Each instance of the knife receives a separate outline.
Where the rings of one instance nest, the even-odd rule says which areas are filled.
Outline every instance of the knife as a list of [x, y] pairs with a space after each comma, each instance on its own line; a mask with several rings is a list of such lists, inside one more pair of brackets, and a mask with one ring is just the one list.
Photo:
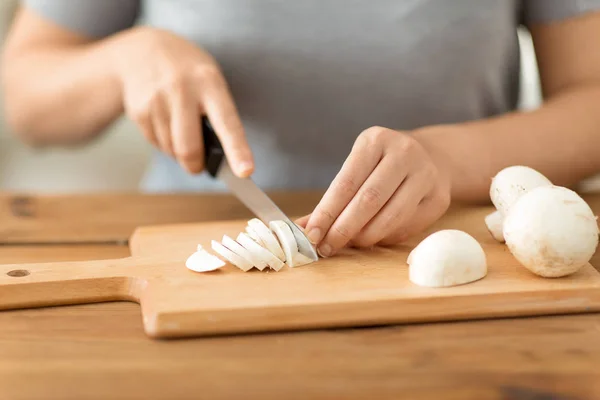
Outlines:
[[298, 245], [299, 252], [313, 261], [318, 261], [318, 255], [306, 235], [279, 208], [250, 178], [240, 178], [235, 175], [226, 159], [223, 148], [210, 122], [206, 116], [203, 116], [201, 125], [204, 144], [205, 165], [206, 170], [212, 177], [223, 181], [238, 199], [261, 220], [268, 226], [271, 221], [278, 220], [283, 220], [291, 229]]

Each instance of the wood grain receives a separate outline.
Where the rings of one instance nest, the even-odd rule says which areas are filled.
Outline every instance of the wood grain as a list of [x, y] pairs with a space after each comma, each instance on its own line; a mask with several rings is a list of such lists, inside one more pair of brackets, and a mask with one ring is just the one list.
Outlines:
[[282, 334], [269, 334], [174, 341], [153, 341], [144, 337], [138, 308], [132, 304], [109, 304], [0, 313], [0, 391], [3, 399], [17, 400], [42, 399], [52, 400], [111, 399], [349, 399], [450, 399], [463, 400], [600, 399], [600, 374], [597, 367], [600, 356], [599, 317], [593, 315], [415, 325], [374, 329], [327, 330]]
[[[555, 400], [600, 399], [600, 316], [596, 314], [568, 316], [487, 320], [452, 323], [420, 324], [368, 329], [346, 329], [153, 342], [144, 335], [139, 307], [131, 303], [109, 303], [105, 304], [0, 312], [0, 398], [9, 400], [182, 399], [366, 399]], [[0, 262], [9, 263], [82, 260], [122, 257], [129, 252], [125, 246], [72, 246], [0, 246]], [[122, 236], [120, 196], [107, 200], [113, 212], [106, 212], [105, 224]], [[14, 223], [14, 228], [23, 232], [43, 231], [42, 227], [20, 226]], [[600, 209], [597, 196], [589, 201], [595, 210]], [[598, 252], [591, 263], [600, 265]], [[60, 202], [69, 203], [70, 197], [65, 196]], [[69, 219], [64, 225], [77, 225]], [[153, 204], [159, 210], [161, 202]]]
[[141, 303], [145, 331], [150, 337], [165, 338], [339, 327], [439, 321], [588, 312], [600, 310], [600, 273], [588, 265], [575, 274], [559, 279], [545, 279], [534, 275], [517, 262], [504, 245], [493, 240], [485, 228], [483, 216], [491, 210], [486, 207], [459, 210], [440, 221], [432, 230], [447, 227], [471, 232], [484, 248], [488, 262], [488, 275], [478, 282], [449, 288], [427, 288], [414, 285], [408, 280], [407, 255], [427, 232], [401, 246], [368, 250], [346, 249], [335, 256], [298, 268], [286, 268], [276, 273], [254, 271], [246, 273], [231, 265], [212, 273], [200, 274], [191, 272], [184, 267], [185, 261], [199, 243], [210, 250], [210, 241], [226, 234], [233, 238], [244, 229], [247, 220], [152, 226], [139, 228], [130, 241], [133, 257], [85, 262], [0, 265], [0, 310], [33, 307], [129, 300]]
[[[185, 195], [148, 195], [124, 193], [122, 194], [58, 195], [35, 196], [24, 194], [0, 195], [0, 244], [77, 243], [93, 242], [125, 243], [138, 226], [149, 225], [226, 220], [249, 218], [252, 214], [236, 199], [229, 195], [220, 194], [206, 195], [189, 194]], [[320, 199], [321, 192], [274, 192], [270, 194], [278, 206], [285, 212], [292, 216], [301, 216], [311, 212]]]

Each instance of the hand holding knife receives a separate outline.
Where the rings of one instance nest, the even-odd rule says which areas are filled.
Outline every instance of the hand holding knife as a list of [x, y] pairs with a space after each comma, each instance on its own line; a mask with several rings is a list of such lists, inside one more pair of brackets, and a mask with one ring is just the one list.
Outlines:
[[271, 221], [278, 220], [282, 220], [288, 224], [292, 231], [298, 245], [299, 252], [314, 261], [318, 260], [318, 255], [307, 237], [289, 217], [279, 209], [275, 203], [249, 178], [240, 178], [233, 173], [227, 160], [222, 146], [210, 122], [206, 116], [202, 116], [201, 126], [204, 144], [205, 168], [209, 175], [224, 182], [235, 196], [260, 219], [268, 226]]

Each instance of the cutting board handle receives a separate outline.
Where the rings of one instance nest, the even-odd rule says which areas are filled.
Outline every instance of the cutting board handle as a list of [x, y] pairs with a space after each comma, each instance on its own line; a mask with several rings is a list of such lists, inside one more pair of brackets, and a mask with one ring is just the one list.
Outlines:
[[133, 263], [129, 257], [123, 259], [27, 264], [0, 265], [0, 310], [28, 308], [60, 305], [93, 303], [111, 301], [126, 300], [137, 301], [138, 286], [143, 283], [134, 278], [126, 276], [127, 270]]

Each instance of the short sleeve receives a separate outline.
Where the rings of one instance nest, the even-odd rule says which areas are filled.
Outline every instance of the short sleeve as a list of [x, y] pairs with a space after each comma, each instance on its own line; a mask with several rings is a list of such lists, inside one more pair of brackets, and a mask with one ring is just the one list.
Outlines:
[[572, 17], [578, 16], [589, 12], [600, 11], [600, 0], [523, 0], [523, 20], [526, 25], [538, 23], [544, 23], [558, 21]]
[[65, 28], [84, 35], [96, 38], [104, 37], [128, 28], [134, 25], [137, 19], [140, 7], [139, 0], [21, 0], [22, 4], [40, 15]]

